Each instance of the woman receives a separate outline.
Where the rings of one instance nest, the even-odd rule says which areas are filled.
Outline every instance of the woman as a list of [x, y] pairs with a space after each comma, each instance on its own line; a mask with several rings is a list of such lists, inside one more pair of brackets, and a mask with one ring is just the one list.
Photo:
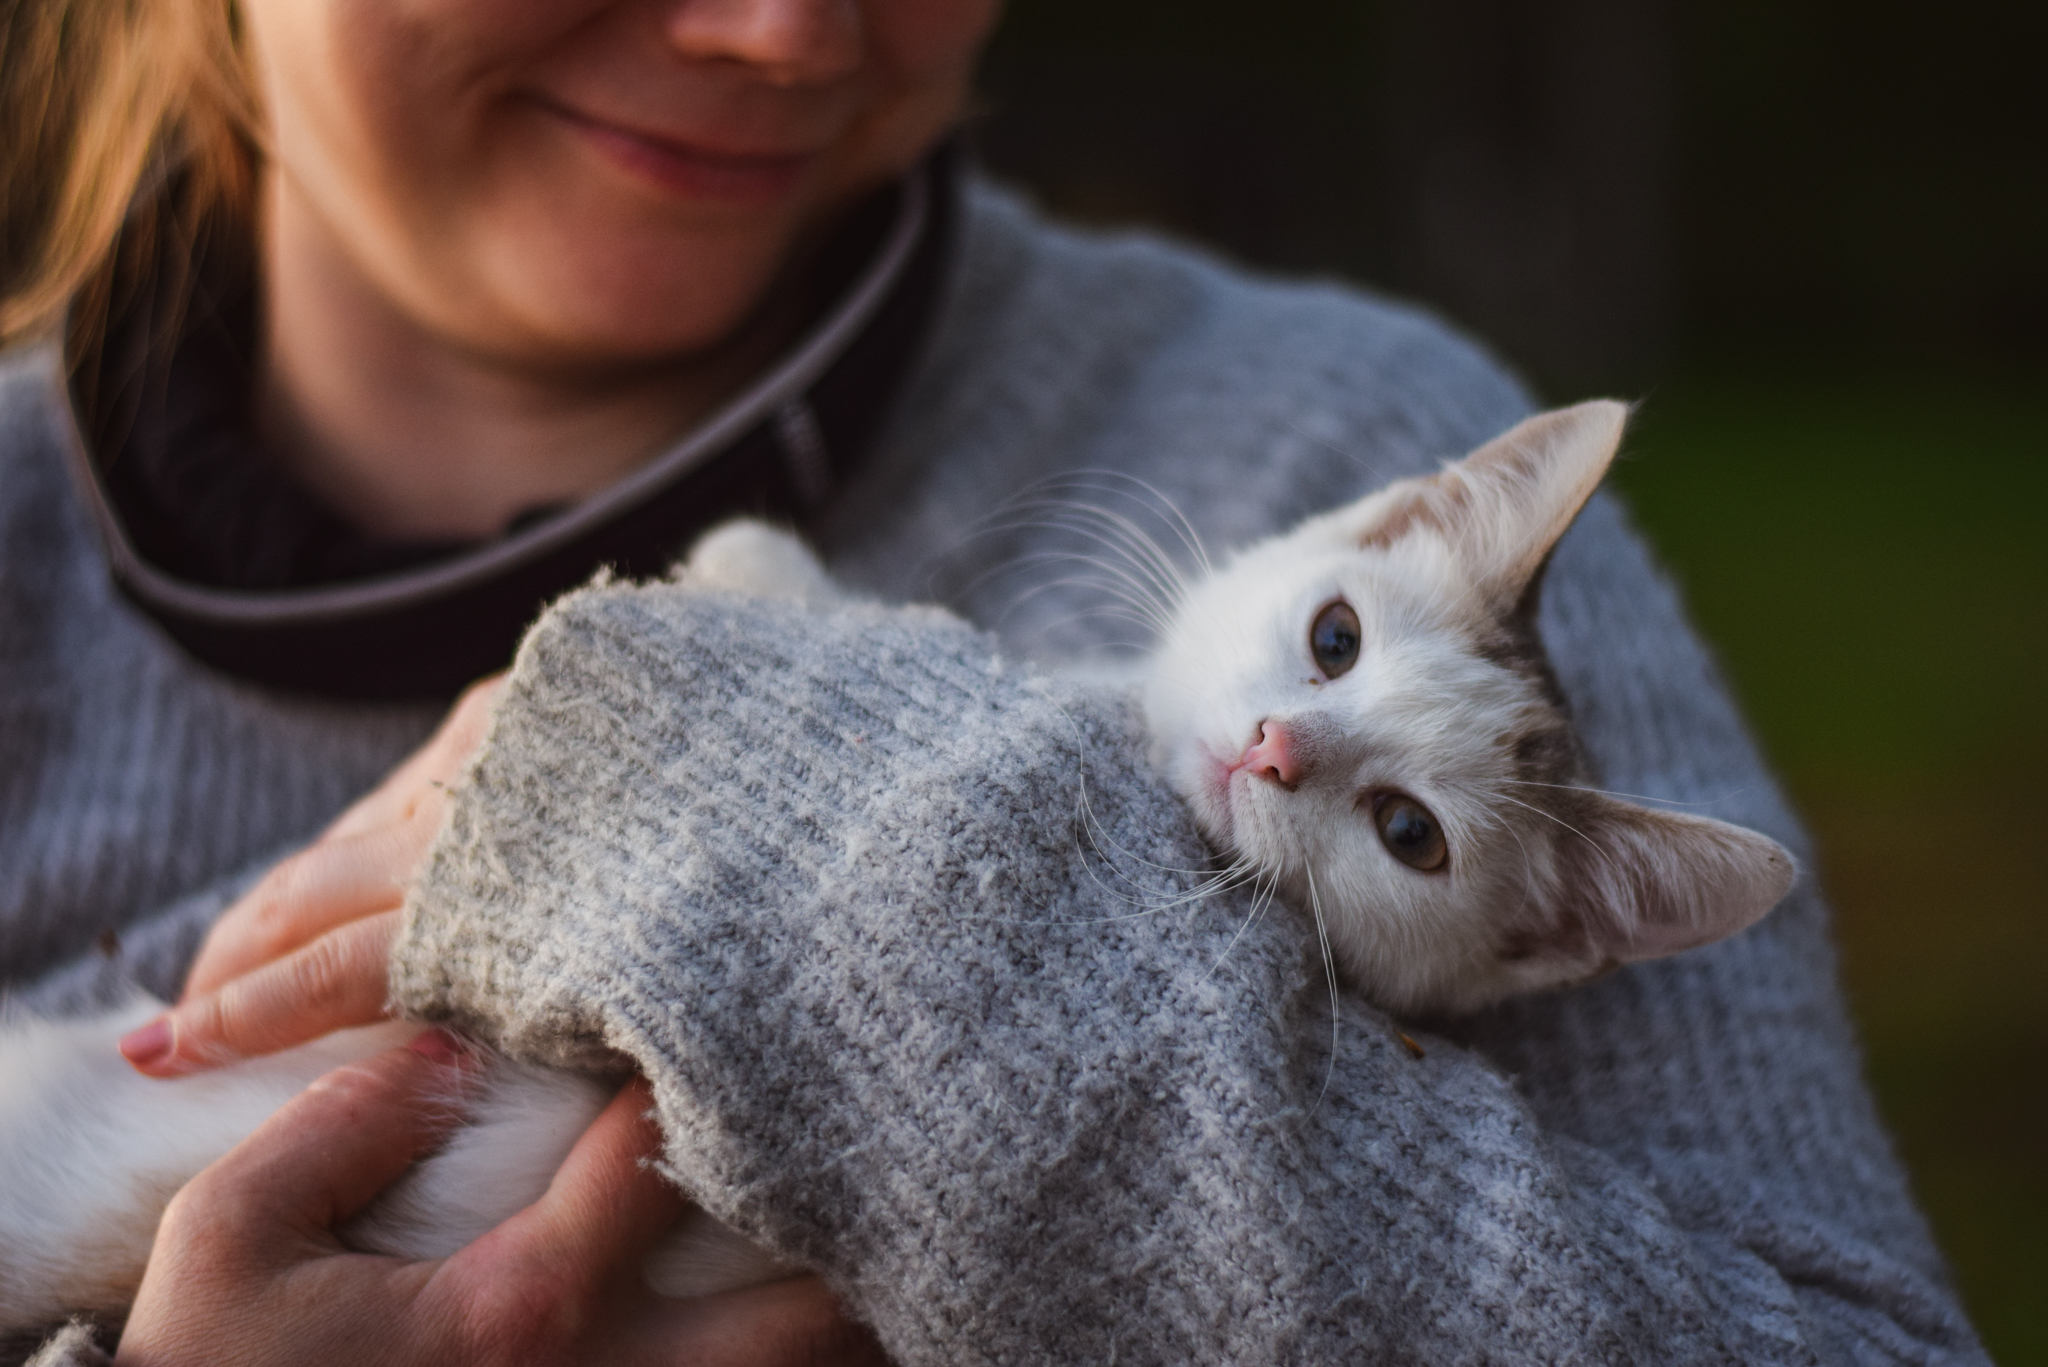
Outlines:
[[[1, 946], [9, 982], [49, 1007], [87, 1000], [131, 976], [188, 996], [123, 1051], [166, 1076], [402, 1007], [549, 1058], [632, 1060], [652, 1083], [669, 1163], [707, 1207], [812, 1268], [898, 1361], [1565, 1357], [1761, 1361], [1976, 1353], [1862, 1093], [1810, 885], [1752, 934], [1707, 952], [1458, 1024], [1418, 1062], [1364, 1008], [1346, 1005], [1329, 1055], [1300, 927], [1267, 917], [1213, 970], [1239, 907], [1052, 938], [1023, 913], [1086, 893], [1048, 858], [1070, 836], [1054, 789], [990, 794], [986, 775], [1071, 773], [1071, 745], [978, 641], [922, 617], [713, 618], [659, 590], [602, 590], [569, 599], [528, 640], [479, 767], [448, 804], [493, 704], [478, 692], [403, 766], [459, 688], [504, 666], [537, 607], [607, 563], [653, 575], [704, 525], [755, 508], [804, 524], [845, 579], [891, 599], [943, 598], [1034, 654], [1075, 654], [1113, 638], [1043, 565], [1072, 541], [1013, 523], [944, 547], [1045, 481], [1107, 467], [1162, 489], [1214, 544], [1231, 544], [1479, 441], [1525, 408], [1511, 381], [1427, 320], [1341, 291], [1267, 286], [1158, 243], [1074, 238], [954, 169], [943, 146], [994, 8], [981, 0], [704, 0], [503, 4], [189, 4], [24, 7], [6, 69], [49, 74], [49, 131], [9, 168], [9, 235], [43, 251], [9, 289], [10, 336], [68, 317], [63, 388], [47, 349], [11, 363], [0, 396], [0, 611], [8, 629]], [[433, 1033], [291, 1106], [175, 1203], [119, 1356], [139, 1363], [217, 1357], [757, 1359], [867, 1350], [813, 1280], [678, 1308], [635, 1293], [631, 1256], [675, 1208], [631, 1160], [648, 1141], [630, 1096], [598, 1123], [543, 1203], [440, 1266], [343, 1257], [327, 1231], [434, 1136], [412, 1102], [461, 1074], [460, 1050]], [[1607, 779], [1797, 838], [1674, 605], [1610, 503], [1597, 503], [1557, 556], [1543, 629]], [[1105, 821], [1150, 819], [1143, 765], [1095, 704], [1073, 701]], [[944, 909], [993, 895], [995, 920], [947, 921]], [[970, 839], [994, 802], [1016, 838]]]

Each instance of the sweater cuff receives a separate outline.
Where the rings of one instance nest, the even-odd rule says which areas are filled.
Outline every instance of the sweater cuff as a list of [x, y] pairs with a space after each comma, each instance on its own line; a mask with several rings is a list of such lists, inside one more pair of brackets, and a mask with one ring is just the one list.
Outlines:
[[499, 702], [490, 737], [455, 794], [448, 819], [408, 900], [391, 962], [391, 1004], [408, 1015], [451, 1025], [531, 1062], [576, 1068], [616, 1068], [641, 1031], [620, 1018], [620, 980], [643, 968], [658, 980], [683, 955], [727, 960], [730, 975], [766, 983], [798, 903], [859, 834], [851, 815], [909, 781], [918, 757], [943, 751], [972, 723], [1024, 710], [1058, 715], [1023, 673], [1005, 669], [991, 640], [939, 609], [847, 604], [828, 610], [662, 583], [589, 588], [562, 599], [528, 633]]

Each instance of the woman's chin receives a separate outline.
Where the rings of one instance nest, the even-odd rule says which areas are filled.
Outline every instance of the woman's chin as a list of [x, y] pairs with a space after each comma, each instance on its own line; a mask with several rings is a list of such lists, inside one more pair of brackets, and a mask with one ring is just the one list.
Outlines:
[[[473, 255], [481, 292], [498, 299], [498, 323], [467, 340], [485, 352], [521, 352], [574, 369], [596, 369], [703, 354], [743, 339], [776, 273], [775, 239], [767, 232], [752, 242], [725, 233], [605, 231], [603, 226], [550, 224], [534, 234], [515, 235]], [[571, 250], [571, 241], [591, 245]]]

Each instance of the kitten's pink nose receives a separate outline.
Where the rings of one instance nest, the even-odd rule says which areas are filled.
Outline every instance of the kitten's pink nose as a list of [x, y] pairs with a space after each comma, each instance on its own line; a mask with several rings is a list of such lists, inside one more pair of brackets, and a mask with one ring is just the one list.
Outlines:
[[1301, 779], [1305, 767], [1297, 756], [1293, 740], [1284, 724], [1277, 721], [1268, 720], [1261, 723], [1258, 741], [1246, 750], [1236, 767], [1251, 770], [1255, 775], [1268, 778], [1287, 789], [1293, 789]]

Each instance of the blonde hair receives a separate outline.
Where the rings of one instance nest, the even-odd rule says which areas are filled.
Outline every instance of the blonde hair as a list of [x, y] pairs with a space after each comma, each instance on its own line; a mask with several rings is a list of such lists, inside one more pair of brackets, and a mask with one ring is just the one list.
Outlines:
[[96, 335], [124, 292], [139, 287], [137, 272], [161, 260], [180, 275], [167, 283], [181, 295], [194, 253], [210, 231], [252, 232], [261, 136], [260, 109], [242, 47], [234, 0], [0, 0], [0, 258], [0, 348], [49, 334], [70, 312], [73, 344]]

